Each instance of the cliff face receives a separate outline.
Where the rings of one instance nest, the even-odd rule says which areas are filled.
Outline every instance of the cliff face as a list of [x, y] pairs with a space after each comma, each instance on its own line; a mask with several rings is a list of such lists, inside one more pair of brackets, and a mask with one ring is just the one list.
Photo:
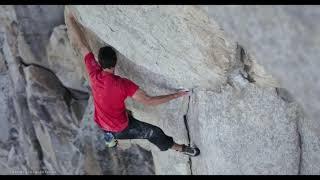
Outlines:
[[318, 158], [317, 148], [304, 148], [311, 146], [318, 147], [320, 143], [313, 140], [320, 137], [309, 133], [314, 131], [308, 123], [302, 110], [291, 95], [270, 75], [264, 69], [248, 51], [226, 35], [219, 25], [200, 8], [195, 6], [67, 6], [65, 13], [71, 8], [81, 24], [84, 32], [96, 56], [99, 48], [108, 44], [117, 49], [118, 63], [115, 74], [131, 79], [150, 95], [160, 95], [173, 92], [181, 88], [191, 89], [191, 96], [177, 99], [165, 104], [154, 107], [147, 107], [128, 99], [126, 104], [136, 118], [160, 127], [178, 143], [195, 144], [201, 149], [201, 156], [194, 158], [189, 158], [172, 150], [161, 152], [154, 146], [144, 140], [122, 140], [116, 149], [108, 149], [104, 146], [102, 133], [93, 120], [93, 104], [86, 72], [79, 52], [69, 42], [63, 18], [64, 6], [1, 6], [0, 11], [0, 65], [1, 103], [0, 112], [5, 112], [1, 122], [0, 163], [2, 174], [9, 174], [16, 170], [19, 174], [36, 172], [62, 174], [256, 174], [318, 174], [317, 171], [309, 171], [304, 167], [320, 167], [316, 162], [305, 161], [306, 157]]
[[120, 58], [117, 73], [134, 81], [143, 89], [151, 95], [157, 95], [172, 92], [181, 87], [192, 89], [192, 95], [157, 107], [146, 107], [131, 101], [127, 102], [128, 107], [138, 119], [160, 126], [166, 133], [174, 137], [177, 142], [195, 144], [202, 150], [200, 157], [190, 159], [174, 152], [160, 152], [156, 149], [152, 149], [156, 173], [161, 174], [298, 174], [300, 170], [300, 140], [298, 122], [304, 118], [299, 107], [271, 76], [239, 45], [226, 37], [217, 24], [209, 19], [207, 14], [197, 7], [189, 6], [73, 6], [72, 8], [83, 26], [97, 36], [101, 41], [114, 47], [118, 52]]
[[126, 148], [111, 150], [105, 149], [102, 132], [95, 125], [92, 118], [93, 110], [85, 75], [81, 59], [71, 48], [64, 23], [64, 6], [1, 6], [0, 11], [1, 25], [0, 37], [1, 93], [1, 123], [0, 158], [1, 174], [154, 174], [151, 153], [136, 145], [128, 143]]
[[320, 28], [319, 24], [312, 20], [320, 17], [320, 6], [203, 6], [207, 11], [210, 17], [224, 29], [227, 35], [245, 45], [250, 52], [255, 54], [257, 61], [263, 65], [266, 69], [269, 72], [280, 81], [282, 87], [287, 88], [302, 106], [305, 113], [305, 118], [300, 122], [301, 132], [302, 150], [301, 173], [310, 174], [320, 174], [320, 161], [319, 157], [320, 147], [320, 137], [319, 133], [320, 125], [319, 117], [320, 115], [319, 106], [320, 101], [319, 97], [320, 81], [318, 73], [319, 72], [320, 62], [318, 59], [320, 50], [319, 44], [320, 40], [319, 36]]

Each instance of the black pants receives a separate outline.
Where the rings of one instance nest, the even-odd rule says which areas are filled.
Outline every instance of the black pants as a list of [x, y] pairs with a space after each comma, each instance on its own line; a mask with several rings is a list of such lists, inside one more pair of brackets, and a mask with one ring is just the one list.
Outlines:
[[114, 137], [116, 139], [147, 139], [152, 143], [158, 147], [161, 151], [163, 151], [167, 150], [172, 147], [174, 143], [173, 138], [166, 135], [159, 127], [143, 122], [139, 121], [132, 116], [132, 115], [128, 114], [129, 118], [129, 123], [128, 127], [121, 132], [111, 132], [105, 131], [105, 133], [111, 133]]

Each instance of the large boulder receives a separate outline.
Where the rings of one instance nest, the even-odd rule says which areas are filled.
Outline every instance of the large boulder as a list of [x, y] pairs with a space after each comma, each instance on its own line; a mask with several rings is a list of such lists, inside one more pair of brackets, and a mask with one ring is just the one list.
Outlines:
[[[169, 7], [171, 6], [109, 6], [78, 6], [74, 7], [81, 13], [76, 13], [84, 27], [95, 26], [95, 28], [90, 28], [91, 31], [108, 44], [114, 47], [127, 58], [140, 64], [142, 68], [169, 78], [171, 79], [165, 79], [167, 87], [173, 87], [178, 88], [182, 86], [186, 88], [191, 88], [195, 86], [201, 86], [210, 87], [219, 85], [226, 81], [226, 73], [230, 68], [234, 54], [234, 44], [230, 44], [223, 40], [223, 34], [215, 24], [209, 23], [208, 17], [196, 9], [185, 6]], [[125, 10], [128, 16], [121, 16]], [[216, 34], [212, 37], [210, 34]], [[88, 23], [95, 23], [89, 25]]]
[[78, 64], [83, 62], [82, 56], [78, 56], [71, 46], [68, 38], [66, 26], [65, 25], [61, 25], [54, 28], [52, 33], [50, 39], [47, 49], [48, 62], [48, 66], [57, 76], [61, 81], [64, 86], [69, 88], [87, 92], [89, 90], [85, 87], [86, 79], [84, 66]]
[[261, 64], [274, 76], [280, 81], [282, 86], [288, 90], [302, 106], [305, 112], [304, 118], [300, 119], [300, 129], [302, 145], [302, 151], [301, 174], [320, 174], [320, 123], [319, 119], [320, 113], [319, 108], [320, 104], [319, 93], [320, 86], [319, 71], [320, 66], [319, 55], [320, 50], [319, 46], [320, 40], [319, 35], [320, 29], [320, 25], [312, 20], [320, 17], [320, 10], [319, 6], [202, 6], [208, 13], [210, 18], [217, 23], [223, 28], [227, 35], [245, 45], [250, 52], [255, 54], [257, 61]]
[[48, 45], [50, 36], [53, 30], [56, 26], [64, 24], [63, 14], [64, 6], [62, 5], [49, 6], [49, 5], [44, 6], [34, 5], [18, 5], [13, 7], [13, 12], [10, 12], [15, 14], [16, 22], [18, 26], [20, 33], [17, 40], [20, 55], [24, 58], [25, 63], [32, 64], [30, 63], [38, 64], [44, 66], [48, 66], [46, 47]]
[[[17, 38], [15, 42], [17, 47], [16, 51], [23, 60], [23, 63], [28, 65], [33, 64], [50, 69], [57, 75], [65, 87], [82, 92], [88, 93], [85, 76], [81, 76], [85, 70], [83, 66], [75, 66], [76, 61], [81, 61], [80, 58], [72, 49], [69, 42], [64, 24], [64, 6], [59, 5], [55, 6], [40, 6], [30, 5], [24, 6], [18, 5], [16, 6], [5, 6], [0, 8], [2, 12], [0, 16], [3, 25], [9, 26], [14, 25], [16, 29], [16, 34]], [[6, 67], [1, 60], [1, 54], [0, 57], [0, 70]]]
[[[2, 135], [4, 142], [1, 143], [1, 148], [5, 149], [2, 154], [8, 154], [5, 158], [1, 160], [1, 164], [5, 165], [1, 174], [37, 174], [56, 173], [60, 171], [57, 171], [52, 172], [44, 171], [49, 169], [44, 162], [46, 157], [43, 157], [42, 147], [50, 143], [50, 141], [47, 142], [41, 141], [42, 145], [41, 145], [37, 135], [40, 135], [36, 131], [32, 121], [36, 120], [30, 111], [29, 104], [38, 102], [30, 102], [27, 97], [26, 86], [33, 83], [27, 81], [25, 76], [24, 69], [26, 65], [24, 58], [28, 58], [20, 54], [18, 40], [22, 33], [17, 20], [16, 11], [14, 6], [1, 6], [0, 15], [1, 21], [0, 25], [1, 33], [1, 43], [0, 52], [3, 53], [3, 58], [8, 66], [8, 72], [11, 82], [6, 84], [10, 90], [9, 94], [5, 94], [8, 98], [8, 105], [6, 113], [7, 118], [2, 119], [3, 123], [9, 124], [7, 130], [8, 136]], [[42, 114], [47, 115], [45, 111], [41, 109], [33, 109], [32, 112], [41, 111]], [[31, 90], [29, 86], [29, 93], [39, 93], [36, 88]], [[56, 87], [52, 85], [49, 89], [48, 93], [55, 91]], [[48, 140], [47, 136], [43, 136], [41, 140]], [[62, 115], [62, 112], [57, 112], [53, 115]], [[48, 116], [42, 116], [43, 120], [47, 120]], [[47, 82], [41, 82], [45, 86]], [[50, 24], [50, 20], [45, 23]], [[54, 107], [50, 107], [50, 109], [54, 110]], [[35, 123], [40, 123], [40, 121], [35, 121]], [[52, 82], [49, 78], [48, 83]], [[57, 79], [53, 79], [54, 82]], [[54, 5], [52, 8], [55, 9]]]
[[31, 65], [25, 68], [24, 71], [27, 83], [26, 89], [28, 106], [32, 119], [32, 123], [43, 154], [42, 160], [49, 172], [61, 174], [78, 174], [76, 167], [77, 163], [73, 163], [79, 161], [80, 155], [79, 157], [80, 151], [73, 145], [73, 141], [77, 133], [78, 122], [76, 118], [72, 116], [70, 108], [67, 103], [70, 101], [66, 90], [60, 83], [53, 73], [42, 68]]
[[202, 155], [198, 158], [192, 159], [192, 169], [194, 174], [299, 174], [300, 153], [299, 134], [296, 119], [302, 118], [296, 114], [296, 106], [288, 103], [280, 98], [274, 88], [260, 88], [250, 83], [239, 90], [237, 90], [228, 85], [219, 91], [196, 90], [191, 97], [188, 117], [190, 136], [191, 140], [197, 144], [202, 151]]
[[1, 164], [7, 164], [4, 169], [6, 169], [0, 173], [17, 174], [23, 174], [35, 172], [36, 173], [41, 173], [42, 166], [39, 158], [41, 155], [41, 151], [39, 151], [39, 145], [34, 130], [31, 123], [31, 119], [27, 103], [25, 89], [26, 83], [23, 72], [23, 66], [21, 63], [21, 58], [18, 52], [17, 41], [18, 31], [15, 14], [12, 6], [1, 6], [0, 16], [1, 20], [1, 28], [3, 33], [1, 45], [1, 50], [5, 61], [8, 66], [8, 72], [11, 82], [8, 84], [10, 89], [8, 96], [7, 113], [8, 119], [4, 118], [3, 121], [7, 121], [8, 125], [9, 135], [6, 141], [2, 143], [2, 148], [6, 149], [8, 153], [6, 158], [1, 160]]
[[[0, 6], [0, 111], [1, 115], [0, 152], [0, 174], [172, 174], [319, 174], [319, 126], [314, 120], [318, 112], [311, 103], [317, 102], [315, 97], [308, 105], [305, 91], [301, 87], [310, 85], [309, 81], [298, 81], [297, 89], [291, 81], [285, 82], [281, 75], [283, 67], [276, 64], [282, 59], [272, 57], [280, 51], [261, 36], [255, 31], [261, 32], [255, 22], [262, 20], [272, 21], [262, 15], [272, 11], [269, 7], [262, 11], [258, 9], [244, 11], [235, 6], [208, 11], [211, 16], [197, 6], [68, 6], [75, 14], [95, 55], [101, 46], [110, 45], [116, 49], [119, 60], [116, 73], [135, 82], [150, 95], [160, 95], [174, 92], [181, 88], [191, 89], [191, 96], [180, 98], [156, 107], [147, 107], [128, 99], [126, 104], [136, 118], [160, 127], [178, 143], [195, 144], [201, 149], [201, 155], [196, 158], [190, 158], [171, 150], [162, 152], [145, 140], [121, 140], [116, 149], [105, 149], [102, 130], [93, 121], [94, 108], [91, 95], [89, 100], [88, 77], [80, 54], [69, 41], [63, 17], [64, 6], [18, 6]], [[296, 19], [284, 16], [283, 12], [296, 13], [296, 9], [279, 7], [276, 14], [291, 22]], [[245, 26], [228, 26], [228, 23], [242, 22], [248, 14], [252, 29]], [[308, 117], [294, 100], [297, 95], [312, 118]], [[293, 52], [286, 57], [296, 63], [301, 54]], [[244, 48], [233, 41], [237, 37], [248, 40]], [[281, 80], [279, 84], [259, 63], [263, 65]], [[284, 39], [285, 45], [298, 46], [298, 52], [302, 52], [297, 43]], [[250, 13], [230, 18], [228, 13]], [[300, 24], [298, 29], [305, 26], [310, 27], [308, 32], [314, 32], [314, 26]], [[317, 39], [311, 41], [303, 41], [302, 46], [312, 45]], [[293, 89], [293, 97], [281, 86]], [[277, 26], [272, 26], [274, 31], [285, 32]], [[305, 72], [298, 71], [299, 78], [305, 77]], [[309, 94], [314, 95], [315, 89], [311, 89]], [[222, 28], [228, 32], [227, 36]], [[290, 35], [296, 37], [297, 33]]]
[[[71, 48], [66, 32], [65, 26], [55, 26], [59, 24], [56, 17], [63, 17], [61, 10], [62, 6], [26, 6], [22, 7], [10, 6], [0, 6], [0, 49], [1, 59], [5, 68], [0, 74], [1, 125], [0, 142], [0, 174], [125, 174], [154, 174], [154, 168], [151, 153], [136, 145], [127, 142], [125, 149], [115, 149], [110, 151], [104, 147], [103, 134], [99, 128], [94, 125], [92, 103], [86, 108], [89, 96], [86, 92], [90, 92], [83, 83], [86, 75], [82, 61]], [[57, 13], [50, 18], [43, 14], [46, 10], [50, 17], [51, 13]], [[84, 114], [86, 109], [90, 116]], [[29, 30], [27, 21], [31, 26]]]
[[180, 88], [187, 88], [193, 91], [191, 97], [184, 97], [156, 107], [148, 107], [134, 102], [129, 99], [127, 103], [128, 108], [133, 111], [133, 115], [139, 119], [159, 126], [178, 143], [189, 143], [198, 145], [203, 153], [197, 158], [189, 158], [173, 151], [160, 152], [157, 148], [151, 148], [154, 160], [156, 174], [298, 174], [300, 170], [300, 141], [298, 123], [304, 116], [299, 113], [301, 109], [294, 101], [287, 102], [286, 91], [278, 87], [279, 83], [270, 76], [256, 61], [254, 57], [249, 54], [239, 45], [226, 36], [219, 26], [213, 21], [209, 21], [208, 15], [198, 7], [192, 6], [71, 6], [70, 8], [84, 28], [90, 31], [105, 44], [111, 45], [116, 49], [119, 60], [116, 73], [132, 80], [151, 95], [159, 95], [174, 92]]

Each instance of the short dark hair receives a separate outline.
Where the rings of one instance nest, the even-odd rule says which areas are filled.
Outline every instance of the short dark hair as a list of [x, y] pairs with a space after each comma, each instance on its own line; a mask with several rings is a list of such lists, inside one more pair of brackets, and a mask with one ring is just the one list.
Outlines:
[[108, 68], [110, 68], [115, 67], [117, 60], [116, 52], [115, 52], [113, 48], [109, 46], [106, 46], [99, 49], [98, 58], [99, 63], [102, 67], [103, 69]]

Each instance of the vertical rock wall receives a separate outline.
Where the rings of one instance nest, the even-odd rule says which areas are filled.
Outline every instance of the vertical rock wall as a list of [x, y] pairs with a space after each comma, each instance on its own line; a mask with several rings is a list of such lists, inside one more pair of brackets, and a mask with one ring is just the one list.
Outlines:
[[[102, 132], [94, 124], [92, 113], [92, 105], [89, 100], [88, 110], [87, 107], [90, 90], [88, 86], [82, 60], [72, 48], [67, 37], [67, 30], [64, 24], [64, 6], [0, 6], [0, 79], [1, 119], [0, 158], [1, 174], [127, 174], [154, 174], [151, 153], [136, 145], [127, 144], [127, 149], [116, 149], [108, 151], [104, 145]], [[86, 108], [89, 114], [85, 114]]]
[[301, 146], [299, 126], [298, 122], [304, 118], [298, 104], [293, 101], [287, 101], [286, 90], [279, 88], [279, 82], [266, 72], [263, 67], [256, 62], [255, 57], [251, 55], [239, 45], [226, 36], [219, 26], [213, 21], [209, 21], [208, 15], [198, 7], [192, 6], [71, 6], [81, 24], [103, 42], [112, 46], [118, 51], [119, 62], [117, 69], [117, 73], [134, 81], [150, 95], [159, 95], [173, 92], [182, 87], [192, 90], [192, 97], [185, 97], [157, 107], [149, 107], [127, 100], [128, 107], [138, 119], [157, 125], [178, 142], [195, 144], [200, 147], [202, 154], [196, 158], [189, 158], [173, 151], [161, 152], [154, 147], [152, 151], [155, 165], [156, 174], [296, 174], [300, 173], [301, 155]]

